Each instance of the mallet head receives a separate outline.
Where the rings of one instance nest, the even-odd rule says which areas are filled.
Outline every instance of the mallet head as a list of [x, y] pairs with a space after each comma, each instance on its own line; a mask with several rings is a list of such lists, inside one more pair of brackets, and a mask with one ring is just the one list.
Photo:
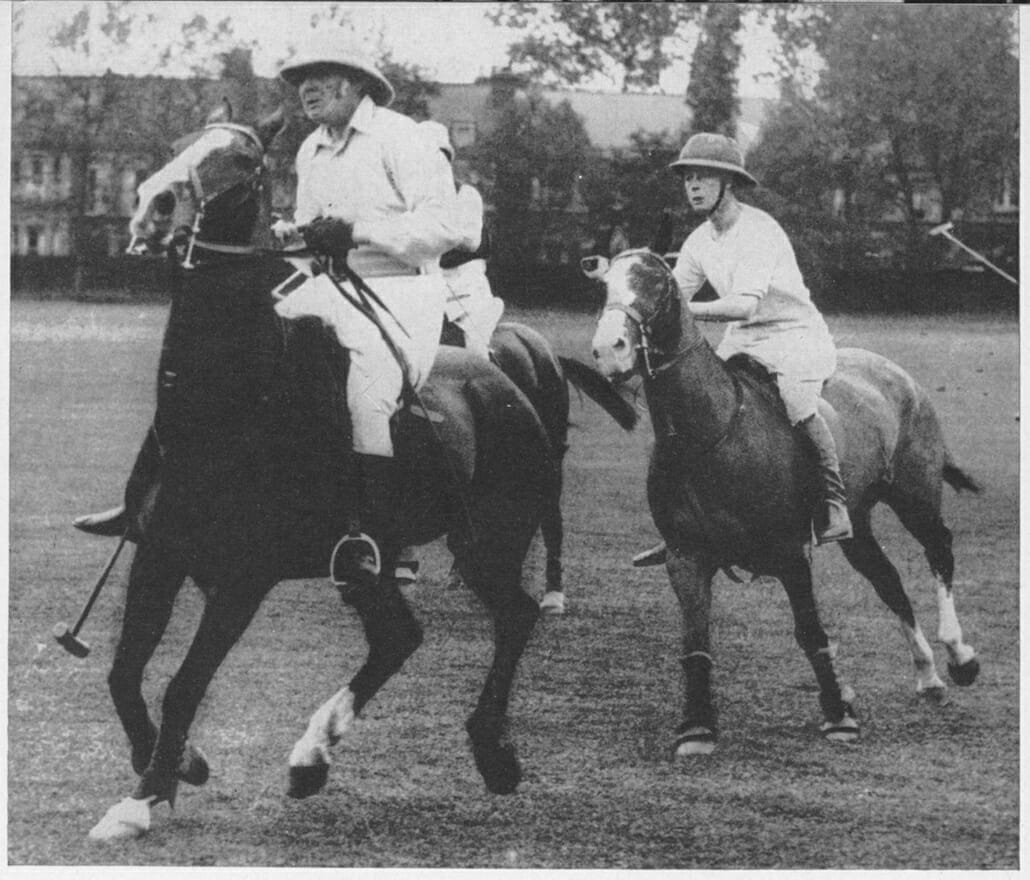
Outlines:
[[57, 642], [70, 653], [76, 657], [85, 658], [90, 652], [90, 646], [85, 642], [72, 633], [72, 632], [65, 622], [54, 625], [53, 634]]
[[953, 222], [946, 222], [948, 223], [941, 224], [929, 230], [928, 235], [933, 236], [944, 234], [951, 231], [954, 227]]

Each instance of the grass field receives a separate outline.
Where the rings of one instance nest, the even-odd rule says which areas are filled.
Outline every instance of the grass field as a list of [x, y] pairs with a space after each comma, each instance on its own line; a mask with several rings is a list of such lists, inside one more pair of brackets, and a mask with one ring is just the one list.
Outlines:
[[[1015, 869], [1019, 866], [1018, 327], [1014, 320], [944, 318], [830, 318], [839, 344], [868, 347], [898, 361], [930, 390], [956, 459], [986, 486], [983, 496], [945, 496], [958, 564], [957, 607], [968, 641], [980, 652], [983, 674], [971, 689], [952, 688], [947, 706], [928, 705], [916, 697], [908, 651], [893, 617], [833, 547], [815, 550], [817, 593], [842, 674], [857, 692], [864, 739], [850, 748], [821, 742], [816, 690], [810, 668], [794, 642], [787, 600], [777, 583], [716, 584], [715, 677], [723, 734], [715, 755], [689, 763], [673, 763], [669, 749], [679, 701], [676, 604], [661, 569], [633, 570], [628, 559], [654, 539], [642, 488], [650, 426], [626, 436], [591, 403], [576, 403], [566, 477], [568, 615], [541, 621], [523, 660], [512, 706], [512, 731], [527, 777], [514, 797], [489, 796], [475, 770], [462, 727], [485, 677], [491, 648], [488, 620], [470, 593], [444, 587], [448, 558], [440, 545], [425, 549], [425, 578], [408, 592], [426, 631], [426, 642], [335, 750], [329, 783], [322, 795], [298, 803], [284, 797], [286, 756], [312, 711], [355, 672], [365, 650], [357, 620], [318, 580], [280, 584], [217, 675], [192, 731], [213, 766], [204, 788], [181, 790], [175, 813], [160, 807], [149, 835], [129, 844], [94, 845], [85, 834], [110, 804], [131, 793], [134, 778], [105, 682], [120, 617], [128, 560], [121, 560], [83, 633], [94, 652], [83, 661], [64, 653], [49, 636], [54, 622], [74, 620], [113, 544], [70, 529], [72, 515], [115, 502], [150, 417], [164, 307], [13, 302], [11, 318], [11, 437], [8, 756], [8, 858], [11, 865], [179, 865], [506, 868], [718, 868]], [[933, 583], [919, 548], [886, 512], [876, 518], [882, 543], [904, 576], [919, 619], [930, 638], [937, 631]], [[176, 667], [200, 612], [199, 595], [188, 587], [144, 685], [155, 701]], [[590, 316], [509, 309], [509, 315], [543, 330], [561, 352], [586, 359], [593, 322]], [[542, 587], [542, 549], [534, 546], [526, 571], [526, 589]]]

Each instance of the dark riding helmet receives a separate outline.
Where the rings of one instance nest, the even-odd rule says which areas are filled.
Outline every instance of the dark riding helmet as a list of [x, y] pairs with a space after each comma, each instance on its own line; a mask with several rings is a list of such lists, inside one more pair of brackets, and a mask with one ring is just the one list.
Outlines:
[[711, 133], [699, 133], [690, 137], [680, 152], [678, 159], [669, 165], [680, 174], [691, 168], [713, 169], [728, 172], [743, 186], [757, 186], [758, 182], [744, 167], [743, 152], [734, 140], [721, 134]]

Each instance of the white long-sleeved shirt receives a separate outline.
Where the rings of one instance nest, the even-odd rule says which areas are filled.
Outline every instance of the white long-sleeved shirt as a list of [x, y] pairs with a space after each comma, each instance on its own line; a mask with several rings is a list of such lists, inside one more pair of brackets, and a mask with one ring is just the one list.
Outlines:
[[317, 217], [338, 217], [351, 224], [358, 247], [348, 260], [360, 273], [360, 265], [395, 260], [408, 267], [438, 272], [438, 256], [463, 242], [456, 220], [458, 213], [451, 169], [441, 151], [427, 148], [414, 120], [378, 105], [365, 96], [355, 110], [342, 141], [334, 142], [325, 126], [320, 126], [300, 145], [296, 161], [298, 179], [295, 222], [303, 226]]
[[738, 352], [748, 353], [776, 372], [789, 372], [816, 377], [828, 376], [835, 363], [835, 348], [826, 323], [812, 301], [788, 237], [778, 222], [767, 213], [749, 205], [741, 205], [740, 215], [730, 228], [720, 233], [708, 220], [689, 235], [679, 252], [674, 274], [684, 298], [689, 301], [707, 280], [721, 298], [740, 294], [757, 298], [756, 309], [749, 319], [729, 322], [718, 350], [719, 356], [727, 358]]

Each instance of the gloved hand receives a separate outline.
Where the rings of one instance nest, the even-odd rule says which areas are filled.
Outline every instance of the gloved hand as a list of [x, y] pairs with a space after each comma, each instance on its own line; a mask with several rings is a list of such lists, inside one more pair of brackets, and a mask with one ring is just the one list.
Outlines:
[[349, 251], [356, 247], [352, 233], [352, 226], [339, 218], [317, 218], [308, 225], [298, 230], [311, 250], [337, 260], [345, 259]]

